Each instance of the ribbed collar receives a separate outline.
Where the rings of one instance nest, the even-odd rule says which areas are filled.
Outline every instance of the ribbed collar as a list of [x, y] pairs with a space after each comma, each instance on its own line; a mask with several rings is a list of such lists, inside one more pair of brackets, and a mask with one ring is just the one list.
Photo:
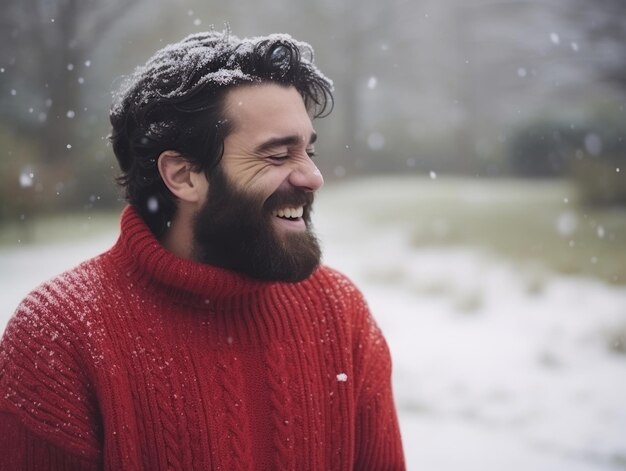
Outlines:
[[252, 293], [270, 285], [270, 283], [255, 280], [232, 271], [180, 258], [164, 248], [132, 206], [128, 206], [122, 211], [120, 236], [111, 252], [117, 265], [129, 277], [143, 284], [147, 283], [156, 285], [170, 300], [182, 302], [207, 302], [217, 299]]

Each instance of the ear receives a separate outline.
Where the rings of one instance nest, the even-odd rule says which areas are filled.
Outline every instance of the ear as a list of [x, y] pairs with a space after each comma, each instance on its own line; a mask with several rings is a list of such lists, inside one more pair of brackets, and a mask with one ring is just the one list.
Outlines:
[[206, 195], [208, 184], [206, 177], [203, 172], [198, 172], [193, 169], [193, 165], [179, 153], [175, 151], [168, 150], [161, 153], [157, 162], [158, 169], [162, 179], [167, 187], [176, 197], [185, 202], [194, 203], [199, 203], [203, 202]]

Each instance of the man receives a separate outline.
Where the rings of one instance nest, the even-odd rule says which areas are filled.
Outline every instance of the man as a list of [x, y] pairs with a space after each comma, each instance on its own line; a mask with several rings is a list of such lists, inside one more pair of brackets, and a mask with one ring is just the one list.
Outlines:
[[320, 264], [320, 249], [309, 222], [314, 193], [324, 182], [312, 159], [316, 134], [310, 121], [332, 107], [332, 83], [313, 66], [311, 47], [284, 34], [241, 40], [229, 34], [212, 32], [193, 35], [160, 51], [126, 83], [111, 111], [113, 149], [122, 170], [121, 182], [129, 204], [121, 218], [121, 235], [112, 249], [37, 288], [21, 304], [6, 329], [0, 349], [0, 469], [210, 470], [357, 469], [404, 470], [403, 454], [390, 383], [389, 350], [360, 293], [345, 277]]

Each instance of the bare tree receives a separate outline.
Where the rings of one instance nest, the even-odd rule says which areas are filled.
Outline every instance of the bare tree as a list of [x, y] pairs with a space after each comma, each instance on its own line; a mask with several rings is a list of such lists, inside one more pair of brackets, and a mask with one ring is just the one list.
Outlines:
[[597, 0], [593, 2], [578, 0], [577, 7], [569, 10], [569, 17], [573, 24], [581, 33], [589, 43], [591, 51], [586, 56], [597, 73], [601, 78], [625, 91], [626, 91], [626, 3], [622, 0]]
[[[5, 126], [27, 134], [38, 143], [46, 161], [57, 163], [63, 160], [68, 145], [80, 145], [77, 125], [68, 125], [68, 118], [80, 119], [83, 108], [81, 91], [84, 69], [90, 66], [89, 56], [109, 28], [140, 0], [116, 0], [104, 3], [93, 0], [8, 0], [3, 7], [0, 19], [1, 30], [0, 39], [3, 47], [0, 53], [0, 62], [6, 79], [2, 81], [3, 107], [5, 111], [1, 118]], [[14, 95], [19, 95], [19, 99], [13, 99]]]

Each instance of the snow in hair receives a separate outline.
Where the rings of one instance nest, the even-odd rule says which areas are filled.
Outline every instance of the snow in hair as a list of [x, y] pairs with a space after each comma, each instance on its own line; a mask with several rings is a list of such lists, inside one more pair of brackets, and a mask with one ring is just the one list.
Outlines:
[[168, 45], [159, 51], [144, 65], [137, 68], [133, 74], [124, 79], [118, 91], [113, 94], [112, 118], [117, 117], [130, 107], [137, 109], [155, 100], [180, 98], [189, 92], [207, 85], [221, 87], [244, 82], [254, 82], [262, 80], [249, 65], [242, 71], [242, 65], [253, 54], [264, 56], [270, 53], [270, 62], [274, 60], [278, 73], [283, 69], [282, 59], [290, 60], [291, 56], [285, 57], [286, 51], [296, 51], [299, 63], [308, 69], [318, 82], [325, 84], [332, 91], [332, 81], [322, 74], [313, 63], [313, 48], [307, 43], [296, 40], [287, 34], [277, 34], [241, 39], [227, 31], [223, 32], [210, 31], [190, 35], [179, 42]]

